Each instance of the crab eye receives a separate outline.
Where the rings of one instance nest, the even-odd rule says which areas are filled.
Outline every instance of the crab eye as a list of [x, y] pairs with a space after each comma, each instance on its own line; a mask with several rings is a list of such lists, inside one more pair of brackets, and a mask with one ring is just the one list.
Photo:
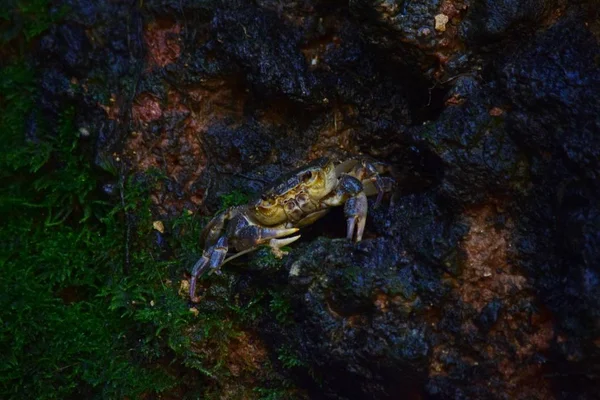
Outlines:
[[273, 205], [273, 201], [272, 203], [271, 199], [264, 199], [259, 203], [260, 207], [267, 208], [274, 206]]
[[267, 196], [261, 196], [254, 204], [254, 209], [261, 212], [270, 209], [275, 205], [272, 199]]
[[314, 182], [317, 177], [318, 174], [314, 171], [308, 171], [302, 175], [301, 178], [302, 182], [306, 183], [310, 183]]

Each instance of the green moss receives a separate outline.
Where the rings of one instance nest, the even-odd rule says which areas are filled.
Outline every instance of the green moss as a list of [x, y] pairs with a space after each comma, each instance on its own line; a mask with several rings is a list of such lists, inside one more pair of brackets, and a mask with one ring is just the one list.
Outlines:
[[[262, 315], [271, 310], [282, 324], [290, 319], [290, 309], [283, 296], [257, 290], [251, 302], [241, 302], [233, 295], [226, 277], [211, 278], [211, 290], [217, 294], [214, 304], [201, 304], [199, 316], [192, 313], [185, 294], [180, 294], [180, 285], [191, 254], [197, 254], [199, 233], [206, 220], [188, 212], [171, 221], [164, 221], [167, 233], [159, 239], [168, 243], [169, 253], [157, 241], [149, 194], [165, 177], [151, 171], [141, 177], [128, 176], [121, 167], [107, 160], [101, 169], [93, 168], [91, 151], [80, 137], [75, 124], [77, 109], [75, 104], [64, 104], [59, 118], [48, 123], [35, 108], [37, 92], [36, 74], [17, 52], [0, 66], [0, 137], [5, 148], [0, 154], [0, 208], [4, 215], [0, 232], [0, 366], [0, 399], [125, 398], [149, 398], [176, 388], [203, 398], [219, 391], [219, 383], [227, 379], [235, 383], [227, 364], [230, 347]], [[49, 0], [14, 1], [0, 12], [0, 25], [12, 28], [0, 40], [0, 44], [9, 43], [12, 50], [46, 29], [57, 19], [49, 11]], [[290, 398], [289, 382], [265, 367], [255, 398]], [[242, 192], [233, 192], [222, 197], [222, 208], [246, 203], [249, 198]], [[110, 200], [99, 190], [109, 172], [118, 190], [118, 196]], [[276, 269], [281, 263], [268, 253], [257, 260]], [[294, 358], [283, 352], [281, 362], [292, 366]], [[29, 125], [37, 127], [33, 135], [25, 134]], [[243, 389], [250, 392], [255, 386]]]
[[[94, 199], [94, 189], [97, 183], [87, 162], [78, 150], [71, 120], [73, 111], [66, 109], [55, 140], [49, 141], [50, 158], [41, 166], [30, 164], [13, 166], [10, 184], [1, 191], [2, 207], [10, 207], [0, 238], [2, 243], [0, 297], [0, 306], [4, 310], [0, 327], [0, 346], [5, 362], [0, 363], [0, 398], [62, 398], [76, 394], [104, 398], [138, 397], [147, 392], [161, 392], [173, 386], [176, 380], [151, 363], [177, 344], [190, 313], [173, 288], [165, 285], [170, 263], [154, 261], [152, 249], [148, 249], [150, 226], [143, 196], [136, 190], [127, 193], [124, 204], [110, 206]], [[135, 212], [138, 223], [136, 235], [124, 241], [126, 214]], [[129, 266], [126, 266], [125, 253], [129, 253]]]
[[[278, 271], [282, 267], [283, 263], [283, 258], [278, 258], [273, 255], [272, 250], [269, 246], [263, 245], [251, 255], [249, 266], [253, 269], [265, 271]], [[284, 246], [280, 249], [285, 252], [289, 252], [292, 248], [288, 246]]]
[[0, 19], [11, 21], [13, 29], [7, 30], [5, 34], [1, 36], [1, 42], [7, 42], [17, 39], [23, 35], [26, 41], [30, 41], [44, 32], [53, 24], [60, 20], [67, 12], [66, 6], [56, 10], [50, 10], [51, 0], [8, 0], [8, 4], [5, 4], [0, 12]]
[[[47, 129], [42, 118], [35, 113], [35, 74], [22, 60], [0, 68], [0, 137], [5, 146], [0, 159], [0, 173], [4, 183], [0, 189], [0, 207], [3, 213], [3, 228], [0, 232], [0, 306], [3, 310], [0, 327], [0, 399], [60, 399], [72, 396], [90, 398], [136, 398], [149, 393], [165, 391], [177, 384], [177, 378], [155, 363], [158, 359], [190, 345], [184, 330], [191, 316], [186, 304], [167, 282], [174, 268], [174, 261], [162, 261], [159, 250], [153, 248], [151, 217], [148, 211], [148, 183], [138, 184], [122, 176], [123, 202], [109, 204], [99, 199], [97, 174], [83, 148], [74, 124], [75, 108], [66, 104], [54, 129]], [[26, 119], [34, 121], [37, 128], [35, 140], [29, 140], [25, 134]]]
[[284, 368], [290, 369], [296, 367], [304, 367], [305, 363], [296, 355], [294, 351], [287, 347], [283, 347], [278, 350], [278, 360], [283, 364]]
[[282, 400], [298, 398], [295, 393], [290, 393], [289, 389], [283, 388], [268, 388], [258, 387], [254, 389], [254, 393], [257, 394], [257, 400]]
[[273, 290], [270, 291], [271, 299], [269, 303], [269, 308], [272, 314], [275, 318], [281, 325], [286, 326], [293, 324], [293, 318], [291, 305], [287, 297], [283, 293], [278, 291]]
[[224, 195], [220, 196], [221, 205], [220, 210], [224, 210], [230, 207], [240, 205], [247, 204], [249, 200], [249, 196], [245, 193], [240, 191], [234, 190]]

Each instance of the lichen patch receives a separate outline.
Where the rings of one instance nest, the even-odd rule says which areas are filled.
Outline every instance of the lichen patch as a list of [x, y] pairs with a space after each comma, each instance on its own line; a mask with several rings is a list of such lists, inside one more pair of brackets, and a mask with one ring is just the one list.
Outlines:
[[513, 221], [509, 221], [502, 227], [495, 227], [493, 221], [495, 216], [493, 206], [487, 206], [482, 208], [470, 210], [467, 214], [472, 227], [463, 241], [463, 249], [466, 255], [466, 260], [459, 290], [462, 301], [471, 305], [479, 312], [487, 304], [496, 298], [503, 298], [513, 295], [527, 287], [527, 279], [515, 270], [508, 259], [508, 251], [510, 244], [510, 229]]
[[152, 169], [160, 171], [169, 179], [176, 190], [169, 189], [162, 185], [158, 186], [150, 196], [161, 215], [179, 215], [185, 210], [196, 210], [202, 203], [205, 195], [201, 179], [202, 174], [208, 163], [207, 156], [203, 147], [202, 138], [212, 124], [225, 120], [241, 120], [245, 97], [240, 91], [234, 78], [227, 80], [222, 78], [206, 79], [199, 85], [187, 88], [172, 89], [167, 92], [166, 99], [162, 100], [147, 92], [139, 94], [133, 101], [132, 114], [132, 129], [124, 151], [134, 170], [145, 171]]
[[439, 333], [445, 338], [434, 347], [429, 368], [430, 376], [452, 376], [460, 373], [455, 368], [455, 358], [472, 368], [495, 368], [500, 379], [494, 383], [492, 390], [488, 382], [475, 380], [470, 383], [474, 386], [481, 385], [502, 395], [517, 399], [553, 399], [552, 389], [548, 381], [543, 378], [543, 365], [538, 362], [535, 356], [548, 350], [555, 334], [553, 316], [541, 306], [536, 304], [536, 299], [526, 276], [512, 262], [510, 249], [512, 241], [511, 234], [514, 224], [511, 218], [501, 214], [495, 203], [470, 209], [465, 212], [465, 218], [470, 222], [470, 229], [461, 244], [466, 257], [461, 276], [455, 281], [455, 295], [464, 303], [461, 314], [455, 315], [460, 332], [456, 334]]
[[151, 23], [146, 28], [144, 32], [144, 39], [148, 52], [148, 57], [147, 64], [150, 68], [155, 67], [163, 67], [176, 61], [179, 57], [181, 53], [180, 37], [181, 27], [173, 21], [164, 20]]
[[325, 122], [319, 131], [319, 139], [315, 141], [309, 152], [309, 159], [316, 159], [320, 157], [326, 156], [350, 154], [360, 154], [360, 150], [354, 138], [355, 126], [352, 122], [357, 113], [356, 107], [351, 105], [335, 104], [331, 109]]
[[228, 355], [227, 359], [228, 363], [227, 367], [234, 377], [239, 377], [243, 375], [249, 377], [253, 376], [253, 371], [259, 370], [267, 358], [267, 351], [263, 343], [253, 335], [247, 332], [242, 332], [230, 341]]

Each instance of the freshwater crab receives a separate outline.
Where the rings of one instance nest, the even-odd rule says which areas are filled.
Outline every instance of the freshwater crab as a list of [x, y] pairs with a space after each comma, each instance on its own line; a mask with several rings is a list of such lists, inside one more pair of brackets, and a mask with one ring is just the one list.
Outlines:
[[[326, 214], [331, 207], [343, 205], [347, 221], [347, 238], [361, 241], [364, 231], [368, 206], [367, 197], [377, 193], [376, 206], [381, 202], [384, 193], [392, 190], [395, 181], [390, 177], [379, 176], [392, 170], [388, 165], [365, 157], [349, 159], [337, 165], [330, 158], [320, 158], [283, 176], [265, 190], [259, 198], [245, 205], [231, 207], [216, 215], [207, 225], [201, 233], [201, 242], [205, 242], [202, 256], [193, 267], [190, 285], [190, 298], [195, 300], [196, 280], [208, 270], [220, 273], [221, 266], [231, 260], [256, 249], [262, 245], [268, 245], [276, 257], [280, 258], [286, 253], [280, 248], [299, 239], [300, 235], [289, 236], [298, 232], [300, 228], [311, 224]], [[230, 249], [234, 249], [236, 253], [227, 259], [227, 254]]]

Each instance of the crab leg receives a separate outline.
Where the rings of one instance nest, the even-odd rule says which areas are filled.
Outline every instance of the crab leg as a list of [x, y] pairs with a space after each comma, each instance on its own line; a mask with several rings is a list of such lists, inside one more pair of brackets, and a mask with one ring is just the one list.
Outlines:
[[204, 245], [205, 248], [208, 248], [216, 243], [223, 233], [225, 226], [226, 222], [230, 220], [238, 211], [239, 207], [231, 207], [218, 214], [210, 220], [203, 230], [200, 236], [200, 243]]
[[[364, 191], [362, 182], [357, 178], [349, 174], [341, 174], [339, 181], [338, 186], [332, 194], [321, 201], [328, 206], [334, 206], [344, 204], [344, 208], [347, 221], [347, 238], [351, 240], [354, 238], [357, 242], [361, 240], [364, 232], [368, 207], [367, 197]], [[376, 189], [371, 182], [372, 189]]]
[[[278, 253], [282, 255], [286, 253], [280, 250], [280, 248], [289, 244], [295, 241], [300, 238], [300, 235], [297, 235], [289, 238], [279, 239], [271, 239], [269, 242], [269, 246], [272, 250], [276, 257]], [[260, 247], [253, 247], [248, 249], [241, 251], [225, 259], [221, 265], [223, 265], [234, 259], [251, 252], [256, 250]]]
[[366, 195], [369, 196], [377, 194], [377, 197], [374, 206], [376, 208], [379, 206], [383, 198], [384, 193], [393, 191], [395, 180], [389, 177], [383, 177], [376, 175], [372, 177], [362, 181], [364, 189]]
[[[364, 232], [368, 207], [367, 197], [364, 192], [361, 192], [347, 200], [344, 207], [345, 214], [347, 218], [347, 238], [351, 240], [355, 237], [355, 241], [357, 242], [361, 240]], [[355, 228], [356, 226], [356, 236], [354, 236]]]
[[220, 237], [215, 244], [204, 251], [202, 256], [196, 263], [193, 268], [190, 283], [190, 298], [194, 300], [197, 279], [209, 269], [219, 274], [219, 268], [225, 263], [242, 255], [257, 249], [259, 245], [268, 242], [275, 256], [280, 257], [284, 254], [279, 248], [299, 239], [300, 235], [288, 238], [278, 239], [295, 233], [300, 229], [296, 228], [263, 228], [256, 226], [247, 226], [238, 231], [237, 244], [247, 248], [226, 259], [226, 257], [229, 247], [228, 241], [226, 236]]
[[204, 251], [202, 256], [196, 263], [193, 268], [190, 283], [190, 298], [195, 299], [195, 294], [197, 278], [205, 272], [207, 267], [216, 270], [222, 265], [228, 250], [228, 244], [227, 237], [223, 236], [218, 239], [216, 244], [210, 247], [205, 251]]
[[212, 253], [210, 257], [209, 266], [210, 268], [219, 274], [218, 268], [222, 265], [228, 251], [228, 244], [227, 237], [223, 236], [225, 237], [221, 237], [213, 247]]
[[196, 283], [198, 278], [203, 271], [206, 265], [208, 265], [209, 259], [205, 252], [193, 267], [192, 274], [190, 281], [190, 297], [192, 301], [195, 301]]
[[[376, 190], [377, 198], [373, 207], [378, 207], [382, 201], [384, 193], [392, 191], [395, 181], [389, 177], [381, 177], [380, 174], [391, 172], [391, 167], [387, 164], [381, 162], [368, 160], [362, 160], [353, 167], [349, 174], [359, 179], [363, 184], [364, 187], [373, 186]], [[367, 196], [374, 194], [371, 189], [369, 192], [365, 189]]]

